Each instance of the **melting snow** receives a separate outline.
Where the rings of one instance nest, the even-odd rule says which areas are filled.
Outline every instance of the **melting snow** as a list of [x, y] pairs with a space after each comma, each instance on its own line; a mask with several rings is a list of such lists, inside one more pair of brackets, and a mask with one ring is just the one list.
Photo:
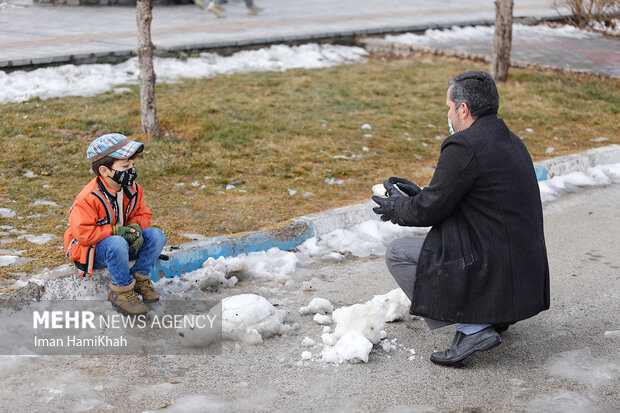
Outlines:
[[617, 182], [620, 182], [620, 163], [615, 164], [599, 165], [588, 169], [586, 173], [580, 172], [575, 172], [565, 175], [557, 176], [547, 180], [538, 182], [541, 195], [541, 200], [544, 202], [550, 201], [566, 193], [572, 192], [580, 188], [601, 186]]
[[[185, 59], [163, 58], [154, 57], [153, 62], [158, 81], [172, 83], [184, 78], [208, 78], [223, 74], [242, 73], [261, 71], [283, 71], [295, 68], [320, 68], [356, 62], [366, 61], [367, 52], [363, 48], [332, 45], [307, 44], [298, 46], [276, 45], [258, 50], [242, 51], [226, 57], [210, 53], [201, 53], [199, 57]], [[116, 65], [106, 64], [68, 65], [7, 73], [0, 71], [0, 104], [11, 102], [23, 102], [36, 97], [43, 99], [66, 96], [93, 96], [113, 89], [118, 85], [137, 84], [139, 70], [137, 57]]]

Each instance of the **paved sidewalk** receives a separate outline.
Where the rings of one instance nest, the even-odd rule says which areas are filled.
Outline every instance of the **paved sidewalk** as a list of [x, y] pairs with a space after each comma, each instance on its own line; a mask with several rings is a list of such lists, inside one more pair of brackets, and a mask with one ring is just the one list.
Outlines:
[[[471, 0], [465, 4], [456, 0], [433, 2], [421, 0], [316, 0], [309, 2], [282, 0], [257, 0], [257, 4], [265, 8], [265, 12], [257, 16], [248, 16], [244, 4], [238, 0], [230, 0], [226, 6], [228, 18], [218, 19], [206, 11], [191, 5], [155, 5], [152, 27], [153, 42], [158, 50], [170, 51], [264, 44], [279, 42], [330, 39], [357, 35], [412, 31], [435, 27], [494, 22], [494, 3], [487, 0]], [[20, 67], [52, 63], [96, 61], [122, 59], [135, 53], [136, 43], [135, 7], [72, 7], [33, 3], [29, 0], [6, 0], [0, 3], [0, 68]], [[559, 15], [546, 0], [515, 0], [514, 17], [552, 18]]]

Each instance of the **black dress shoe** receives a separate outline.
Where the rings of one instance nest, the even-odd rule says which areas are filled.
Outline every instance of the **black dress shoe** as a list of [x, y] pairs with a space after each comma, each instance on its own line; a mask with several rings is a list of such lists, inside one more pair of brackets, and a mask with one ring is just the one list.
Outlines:
[[501, 340], [498, 334], [492, 326], [490, 326], [474, 334], [466, 335], [457, 331], [452, 344], [450, 348], [446, 350], [433, 352], [430, 358], [431, 361], [437, 364], [450, 366], [456, 364], [465, 359], [475, 352], [488, 350], [500, 344]]

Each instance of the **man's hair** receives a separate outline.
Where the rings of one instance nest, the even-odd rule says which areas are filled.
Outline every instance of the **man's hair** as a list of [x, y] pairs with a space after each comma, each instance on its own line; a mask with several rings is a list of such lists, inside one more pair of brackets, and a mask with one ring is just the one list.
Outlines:
[[[95, 175], [100, 176], [99, 170], [100, 166], [104, 166], [111, 170], [113, 165], [115, 161], [119, 160], [119, 159], [108, 156], [104, 156], [104, 157], [96, 161], [92, 162], [92, 170]], [[131, 157], [127, 158], [132, 160], [137, 157], [138, 153], [134, 153]]]
[[499, 106], [499, 95], [494, 80], [488, 73], [480, 71], [469, 71], [458, 75], [449, 80], [448, 84], [449, 94], [449, 98], [454, 102], [457, 109], [463, 102], [466, 103], [471, 113], [472, 117], [476, 118], [488, 114], [497, 114]]

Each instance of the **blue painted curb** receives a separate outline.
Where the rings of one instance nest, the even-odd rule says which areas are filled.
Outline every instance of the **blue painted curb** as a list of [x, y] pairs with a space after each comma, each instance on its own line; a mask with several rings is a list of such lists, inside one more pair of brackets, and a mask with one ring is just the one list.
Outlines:
[[208, 258], [228, 257], [252, 252], [263, 251], [276, 247], [282, 250], [291, 250], [310, 238], [315, 237], [315, 231], [312, 223], [304, 219], [298, 219], [287, 225], [263, 232], [254, 233], [238, 237], [218, 237], [203, 241], [184, 244], [169, 254], [169, 261], [158, 260], [151, 273], [151, 280], [156, 281], [164, 277], [170, 278], [199, 269]]
[[534, 163], [534, 167], [536, 175], [537, 180], [539, 181], [543, 181], [548, 179], [548, 175], [547, 168], [545, 165]]

